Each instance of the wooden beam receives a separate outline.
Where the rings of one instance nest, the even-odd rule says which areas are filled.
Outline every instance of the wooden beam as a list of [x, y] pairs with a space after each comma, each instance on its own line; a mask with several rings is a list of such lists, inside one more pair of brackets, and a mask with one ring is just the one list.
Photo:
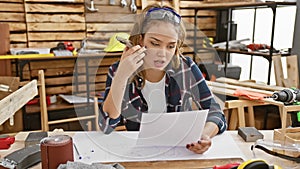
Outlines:
[[241, 81], [234, 79], [223, 77], [219, 77], [221, 78], [217, 78], [216, 81], [220, 83], [225, 83], [235, 85], [246, 87], [254, 88], [263, 90], [272, 91], [279, 91], [284, 89], [284, 87], [276, 86], [272, 86], [265, 84], [257, 84], [252, 82], [242, 81]]
[[284, 77], [282, 65], [281, 59], [281, 55], [275, 55], [277, 56], [273, 56], [272, 58], [274, 66], [274, 71], [276, 83], [277, 86], [284, 86]]
[[32, 13], [36, 12], [43, 13], [84, 13], [84, 6], [79, 4], [80, 5], [72, 4], [37, 4], [39, 3], [30, 4], [26, 3], [25, 6], [25, 11], [28, 13]]
[[33, 80], [21, 88], [11, 94], [0, 101], [0, 125], [4, 123], [7, 119], [13, 116], [16, 111], [17, 111], [38, 94], [37, 85], [37, 81], [35, 80]]
[[297, 59], [298, 59], [297, 55], [294, 55], [286, 57], [287, 67], [287, 73], [288, 79], [291, 81], [289, 81], [291, 85], [292, 86], [286, 86], [289, 87], [294, 87], [298, 88], [299, 86], [299, 78], [298, 63]]

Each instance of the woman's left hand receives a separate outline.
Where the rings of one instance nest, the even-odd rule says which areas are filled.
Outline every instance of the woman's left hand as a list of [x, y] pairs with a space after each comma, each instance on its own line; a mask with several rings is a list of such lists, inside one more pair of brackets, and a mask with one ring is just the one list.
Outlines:
[[211, 146], [212, 143], [210, 137], [206, 135], [203, 135], [199, 141], [198, 142], [194, 142], [190, 144], [188, 144], [187, 143], [186, 148], [193, 152], [198, 154], [202, 154], [208, 150]]

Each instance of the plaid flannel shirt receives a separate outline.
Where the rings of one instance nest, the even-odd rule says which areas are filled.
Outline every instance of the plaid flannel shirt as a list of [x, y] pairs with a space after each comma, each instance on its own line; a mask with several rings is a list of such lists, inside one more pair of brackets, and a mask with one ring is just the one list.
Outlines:
[[[187, 57], [185, 58], [181, 58], [180, 66], [176, 69], [172, 68], [171, 63], [166, 67], [165, 90], [165, 95], [167, 103], [167, 112], [182, 112], [191, 110], [191, 99], [195, 102], [199, 110], [209, 109], [209, 110], [206, 122], [213, 122], [219, 127], [219, 134], [224, 132], [227, 128], [225, 117], [219, 105], [215, 100], [210, 90], [207, 85], [203, 76], [198, 66], [193, 62], [191, 58]], [[138, 79], [128, 84], [122, 101], [121, 114], [123, 115], [115, 119], [110, 118], [107, 113], [103, 111], [101, 104], [99, 107], [100, 111], [99, 116], [99, 124], [100, 128], [104, 133], [108, 134], [113, 131], [122, 118], [126, 121], [136, 123], [137, 125], [133, 127], [129, 127], [125, 124], [128, 130], [139, 130], [139, 123], [140, 122], [142, 113], [147, 113], [148, 108], [145, 100], [141, 92], [142, 80], [139, 76]], [[110, 66], [107, 78], [104, 99], [105, 100], [111, 86], [113, 78], [118, 68], [119, 62], [117, 62]]]

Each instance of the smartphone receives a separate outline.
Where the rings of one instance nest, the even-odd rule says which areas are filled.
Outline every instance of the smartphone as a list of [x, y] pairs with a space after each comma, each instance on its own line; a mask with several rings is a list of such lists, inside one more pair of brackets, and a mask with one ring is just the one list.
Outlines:
[[130, 42], [130, 40], [117, 36], [116, 35], [116, 39], [123, 44], [130, 48], [134, 45]]

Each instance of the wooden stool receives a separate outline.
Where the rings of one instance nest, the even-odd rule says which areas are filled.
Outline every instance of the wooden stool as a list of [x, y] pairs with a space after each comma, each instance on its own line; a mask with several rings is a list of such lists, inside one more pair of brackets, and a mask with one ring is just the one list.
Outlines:
[[265, 105], [269, 103], [252, 101], [250, 100], [229, 100], [225, 102], [225, 109], [227, 109], [227, 111], [231, 110], [231, 114], [228, 126], [229, 131], [230, 130], [234, 130], [238, 128], [239, 127], [244, 127], [246, 126], [245, 121], [245, 113], [244, 109], [246, 106], [248, 110], [248, 114], [249, 126], [255, 126], [255, 119], [254, 115], [253, 106]]

